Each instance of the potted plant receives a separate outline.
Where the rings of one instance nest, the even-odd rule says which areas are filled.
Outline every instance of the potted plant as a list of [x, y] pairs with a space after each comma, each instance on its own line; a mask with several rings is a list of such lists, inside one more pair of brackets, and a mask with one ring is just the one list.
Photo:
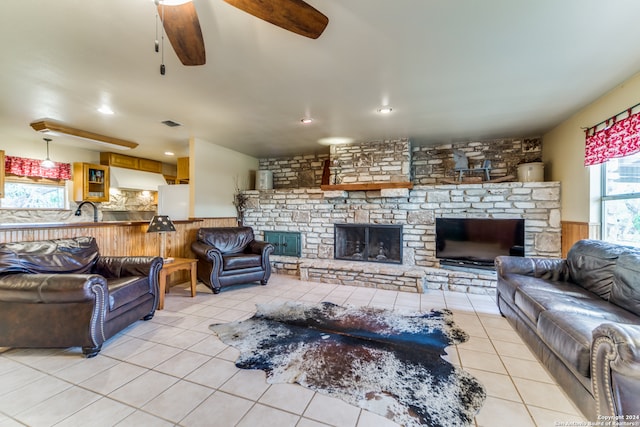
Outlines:
[[243, 226], [244, 222], [244, 213], [247, 207], [248, 198], [243, 192], [240, 188], [238, 181], [239, 181], [237, 176], [234, 181], [235, 181], [235, 191], [233, 201], [233, 203], [236, 209], [237, 215], [237, 220], [238, 226]]

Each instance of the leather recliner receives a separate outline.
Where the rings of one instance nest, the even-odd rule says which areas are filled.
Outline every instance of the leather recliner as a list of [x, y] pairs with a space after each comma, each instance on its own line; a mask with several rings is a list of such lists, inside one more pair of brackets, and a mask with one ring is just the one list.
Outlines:
[[219, 293], [222, 287], [232, 285], [259, 281], [262, 285], [266, 285], [271, 274], [271, 267], [269, 257], [274, 250], [273, 244], [255, 240], [252, 227], [210, 227], [208, 228], [200, 228], [197, 233], [197, 240], [192, 243], [191, 248], [199, 260], [197, 265], [198, 279], [211, 288], [214, 294]]
[[80, 346], [87, 358], [98, 354], [104, 341], [139, 319], [149, 320], [153, 317], [158, 301], [158, 276], [163, 264], [162, 257], [128, 256], [101, 256], [94, 237], [77, 237], [73, 238], [0, 244], [0, 346], [56, 348]]

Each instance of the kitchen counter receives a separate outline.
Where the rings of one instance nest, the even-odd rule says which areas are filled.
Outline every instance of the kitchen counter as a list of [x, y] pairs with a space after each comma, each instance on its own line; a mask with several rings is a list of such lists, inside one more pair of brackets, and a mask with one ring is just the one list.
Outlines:
[[[74, 228], [97, 227], [122, 226], [141, 225], [148, 225], [150, 221], [101, 221], [97, 222], [55, 222], [21, 223], [0, 223], [0, 230], [17, 230], [32, 229], [55, 228]], [[191, 219], [189, 220], [171, 220], [175, 224], [187, 224], [195, 222], [204, 221], [201, 219]]]

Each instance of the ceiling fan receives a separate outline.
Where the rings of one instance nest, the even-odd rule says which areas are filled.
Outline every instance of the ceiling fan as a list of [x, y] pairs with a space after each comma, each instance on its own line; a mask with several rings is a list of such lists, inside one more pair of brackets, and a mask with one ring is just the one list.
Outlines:
[[[223, 0], [227, 3], [243, 11], [279, 27], [297, 34], [314, 39], [320, 36], [328, 24], [328, 18], [316, 9], [302, 0]], [[156, 0], [157, 9], [165, 31], [178, 57], [184, 65], [203, 65], [206, 61], [204, 42], [196, 10], [191, 0]]]

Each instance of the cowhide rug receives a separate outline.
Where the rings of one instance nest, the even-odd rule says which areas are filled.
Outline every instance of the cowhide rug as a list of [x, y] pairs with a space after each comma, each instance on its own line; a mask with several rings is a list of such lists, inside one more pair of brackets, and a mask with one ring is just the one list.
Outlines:
[[319, 304], [286, 303], [258, 305], [257, 313], [250, 319], [230, 323], [211, 325], [211, 329], [227, 344], [238, 348], [241, 353], [235, 365], [240, 368], [265, 370], [268, 383], [296, 383], [313, 390], [339, 398], [349, 403], [386, 417], [403, 426], [462, 426], [470, 424], [486, 397], [485, 389], [474, 377], [444, 360], [445, 347], [466, 341], [469, 335], [453, 324], [451, 311], [446, 310], [432, 311], [426, 314], [402, 314], [384, 309], [344, 307], [327, 302]]

